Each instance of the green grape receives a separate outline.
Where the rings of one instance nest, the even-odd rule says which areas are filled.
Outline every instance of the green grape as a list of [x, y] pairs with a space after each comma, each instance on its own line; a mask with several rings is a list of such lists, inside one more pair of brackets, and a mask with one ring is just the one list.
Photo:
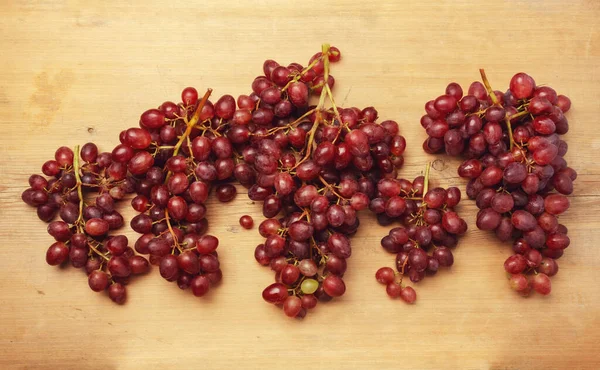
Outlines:
[[303, 281], [301, 285], [301, 289], [304, 294], [313, 294], [318, 288], [319, 284], [316, 280], [312, 279], [307, 279]]

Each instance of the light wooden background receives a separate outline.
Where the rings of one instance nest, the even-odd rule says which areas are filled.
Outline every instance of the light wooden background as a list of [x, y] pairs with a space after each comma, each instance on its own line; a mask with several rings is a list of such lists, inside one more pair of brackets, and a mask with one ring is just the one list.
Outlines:
[[[301, 368], [354, 369], [396, 368], [534, 369], [600, 369], [600, 267], [600, 167], [598, 163], [600, 102], [600, 4], [596, 1], [384, 1], [380, 2], [186, 1], [3, 1], [0, 5], [0, 316], [0, 369], [59, 369], [199, 368], [286, 369]], [[107, 298], [90, 290], [83, 272], [46, 266], [44, 256], [51, 239], [33, 211], [19, 200], [29, 176], [62, 145], [74, 146], [92, 140], [105, 150], [113, 149], [120, 130], [137, 124], [139, 113], [166, 100], [177, 100], [183, 86], [212, 87], [215, 95], [249, 93], [251, 80], [260, 73], [264, 59], [305, 63], [324, 41], [341, 48], [343, 61], [333, 67], [339, 104], [377, 107], [382, 118], [397, 119], [409, 144], [402, 176], [411, 178], [420, 173], [429, 158], [420, 148], [425, 135], [418, 122], [426, 101], [442, 93], [447, 83], [454, 80], [466, 86], [478, 77], [478, 68], [485, 67], [493, 87], [505, 90], [513, 73], [524, 70], [572, 99], [568, 161], [579, 173], [569, 212], [560, 219], [569, 227], [572, 242], [563, 259], [550, 296], [522, 299], [508, 289], [502, 265], [511, 248], [475, 228], [473, 201], [464, 201], [459, 209], [471, 228], [456, 250], [454, 267], [416, 285], [419, 300], [414, 307], [389, 299], [374, 278], [375, 269], [395, 261], [378, 244], [385, 232], [369, 214], [360, 215], [364, 225], [353, 239], [354, 250], [346, 276], [348, 291], [343, 298], [317, 308], [302, 321], [287, 319], [280, 310], [261, 301], [261, 290], [274, 279], [271, 272], [255, 263], [252, 252], [260, 239], [257, 230], [242, 231], [236, 221], [246, 212], [260, 222], [260, 205], [252, 204], [242, 192], [230, 206], [209, 203], [210, 232], [219, 237], [224, 283], [202, 300], [162, 280], [157, 271], [133, 281], [126, 306], [118, 307]], [[465, 185], [455, 176], [458, 160], [441, 156], [433, 176], [439, 185]], [[124, 202], [121, 207], [129, 220], [129, 206]]]

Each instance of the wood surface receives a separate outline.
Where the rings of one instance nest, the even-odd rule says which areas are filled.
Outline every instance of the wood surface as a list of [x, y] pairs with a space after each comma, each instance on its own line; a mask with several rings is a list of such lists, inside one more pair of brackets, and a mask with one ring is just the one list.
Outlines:
[[[600, 247], [600, 154], [600, 3], [596, 1], [334, 1], [111, 1], [5, 0], [0, 3], [0, 240], [0, 369], [232, 369], [377, 369], [442, 369], [600, 369]], [[506, 90], [511, 75], [521, 70], [571, 98], [574, 106], [567, 116], [570, 122], [568, 163], [579, 172], [569, 210], [560, 220], [568, 226], [571, 243], [552, 282], [552, 295], [521, 298], [509, 289], [502, 265], [511, 248], [475, 227], [476, 206], [466, 199], [459, 208], [470, 229], [455, 251], [455, 266], [416, 285], [418, 299], [414, 307], [388, 298], [373, 276], [378, 267], [393, 266], [394, 257], [384, 252], [378, 242], [388, 229], [377, 225], [370, 213], [360, 214], [362, 225], [352, 241], [354, 248], [346, 276], [347, 295], [316, 308], [303, 321], [288, 319], [280, 310], [263, 302], [260, 291], [274, 280], [271, 271], [256, 264], [252, 251], [261, 239], [256, 229], [242, 230], [237, 221], [242, 214], [251, 214], [257, 223], [262, 219], [260, 205], [249, 202], [243, 188], [231, 204], [223, 206], [211, 198], [209, 208], [210, 232], [221, 239], [219, 250], [224, 276], [222, 285], [200, 300], [161, 279], [156, 269], [130, 284], [127, 304], [121, 307], [89, 289], [84, 272], [47, 266], [44, 257], [51, 239], [35, 212], [19, 200], [30, 174], [36, 173], [57, 147], [95, 141], [103, 151], [113, 148], [122, 129], [136, 125], [141, 112], [166, 100], [177, 100], [183, 87], [214, 88], [214, 95], [247, 93], [265, 58], [306, 63], [325, 41], [340, 48], [344, 59], [331, 70], [336, 79], [335, 95], [340, 106], [376, 106], [382, 119], [397, 119], [409, 145], [401, 175], [410, 179], [423, 171], [426, 161], [437, 159], [432, 175], [433, 184], [465, 186], [456, 174], [457, 158], [426, 156], [420, 146], [426, 135], [418, 123], [426, 101], [442, 94], [447, 83], [455, 81], [465, 86], [479, 78], [478, 69], [484, 67], [493, 87]], [[133, 216], [127, 201], [119, 206], [128, 220]], [[135, 241], [135, 233], [126, 227], [123, 232]]]

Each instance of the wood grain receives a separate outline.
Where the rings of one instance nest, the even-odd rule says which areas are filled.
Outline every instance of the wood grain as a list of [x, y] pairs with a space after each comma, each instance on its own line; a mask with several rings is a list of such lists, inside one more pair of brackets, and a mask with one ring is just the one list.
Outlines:
[[[600, 333], [600, 248], [600, 181], [598, 119], [600, 115], [600, 4], [596, 1], [449, 1], [305, 2], [143, 1], [111, 1], [5, 0], [0, 5], [0, 107], [2, 111], [0, 143], [0, 323], [0, 369], [120, 369], [187, 368], [220, 369], [312, 368], [369, 369], [379, 368], [518, 369], [598, 369]], [[245, 212], [260, 220], [260, 205], [251, 203], [242, 191], [230, 206], [209, 203], [210, 230], [221, 239], [220, 252], [225, 282], [202, 300], [163, 281], [156, 271], [132, 283], [127, 304], [121, 308], [88, 289], [83, 272], [46, 266], [43, 255], [50, 242], [43, 223], [19, 200], [30, 173], [36, 173], [58, 146], [82, 144], [93, 139], [105, 151], [116, 145], [119, 130], [136, 125], [141, 112], [166, 100], [176, 100], [184, 86], [213, 87], [215, 95], [247, 93], [265, 58], [305, 63], [324, 41], [340, 47], [344, 60], [333, 68], [336, 100], [348, 106], [376, 106], [382, 118], [397, 119], [409, 144], [402, 176], [410, 178], [420, 173], [429, 157], [420, 148], [425, 135], [418, 122], [426, 101], [440, 94], [451, 80], [467, 85], [478, 77], [478, 68], [485, 67], [493, 87], [504, 89], [513, 73], [523, 70], [571, 98], [568, 163], [580, 173], [569, 212], [560, 219], [569, 227], [572, 243], [562, 260], [549, 297], [520, 298], [508, 289], [501, 264], [511, 250], [474, 226], [475, 204], [466, 200], [460, 208], [471, 228], [456, 250], [456, 265], [417, 285], [418, 301], [413, 307], [388, 299], [373, 277], [378, 266], [392, 265], [393, 257], [381, 251], [379, 240], [387, 230], [377, 225], [369, 214], [360, 215], [364, 225], [353, 239], [354, 250], [346, 277], [349, 290], [343, 298], [317, 308], [304, 321], [288, 320], [279, 310], [262, 302], [260, 290], [272, 281], [272, 273], [253, 262], [253, 249], [260, 239], [256, 230], [243, 231], [236, 222]], [[455, 173], [458, 160], [441, 156], [433, 177], [440, 185], [465, 184]], [[128, 219], [132, 217], [127, 203], [120, 206]]]

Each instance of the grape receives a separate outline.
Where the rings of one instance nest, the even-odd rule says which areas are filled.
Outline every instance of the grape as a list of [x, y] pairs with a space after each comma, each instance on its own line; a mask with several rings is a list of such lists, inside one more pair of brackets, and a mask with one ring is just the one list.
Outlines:
[[314, 276], [318, 271], [318, 267], [314, 261], [309, 259], [304, 259], [299, 262], [298, 267], [301, 274], [308, 277]]
[[198, 260], [200, 265], [200, 269], [205, 272], [215, 272], [220, 269], [220, 263], [217, 257], [213, 254], [207, 254], [209, 255], [204, 255], [200, 256]]
[[546, 257], [544, 257], [541, 261], [538, 268], [538, 272], [543, 273], [550, 277], [550, 276], [554, 276], [558, 271], [558, 265], [554, 259]]
[[359, 157], [364, 157], [368, 154], [369, 148], [368, 137], [363, 131], [359, 130], [353, 130], [347, 134], [344, 142], [348, 144], [350, 151], [354, 156]]
[[351, 257], [351, 250], [350, 243], [347, 237], [340, 233], [333, 233], [329, 238], [327, 242], [328, 247], [335, 256], [345, 259]]
[[271, 259], [267, 255], [265, 249], [264, 244], [260, 244], [255, 248], [255, 252], [254, 254], [255, 258], [261, 265], [265, 266], [270, 264], [271, 263]]
[[558, 95], [556, 103], [557, 107], [560, 108], [563, 113], [565, 113], [570, 110], [571, 104], [571, 102], [569, 98], [563, 95]]
[[262, 295], [264, 300], [269, 303], [276, 304], [282, 304], [287, 299], [288, 295], [286, 286], [280, 283], [273, 283], [264, 289]]
[[551, 289], [551, 282], [549, 278], [546, 274], [542, 273], [537, 273], [539, 274], [536, 274], [532, 277], [531, 284], [534, 290], [539, 293], [543, 295], [546, 295], [550, 293]]
[[386, 285], [394, 281], [395, 277], [394, 271], [391, 268], [387, 267], [381, 267], [376, 273], [376, 280], [381, 283]]
[[329, 275], [324, 279], [323, 283], [323, 287], [326, 294], [332, 297], [338, 297], [344, 294], [346, 289], [344, 282], [341, 278], [335, 275]]
[[89, 274], [88, 279], [88, 283], [91, 289], [96, 292], [100, 292], [106, 289], [108, 285], [109, 281], [108, 275], [104, 271], [94, 270]]
[[425, 193], [423, 200], [427, 205], [428, 207], [436, 209], [441, 208], [446, 201], [447, 197], [447, 191], [442, 188], [435, 188]]
[[558, 194], [552, 194], [547, 196], [544, 200], [544, 207], [547, 212], [553, 215], [557, 215], [563, 213], [569, 208], [570, 204], [569, 200], [565, 196]]
[[149, 109], [142, 114], [140, 120], [140, 124], [147, 128], [154, 129], [162, 127], [165, 123], [165, 114], [157, 109]]
[[242, 227], [246, 229], [251, 229], [253, 226], [254, 222], [251, 216], [247, 215], [245, 215], [240, 218], [239, 222]]
[[400, 294], [400, 298], [407, 303], [411, 304], [415, 302], [416, 300], [416, 294], [415, 290], [411, 287], [410, 286], [406, 286], [401, 289]]
[[191, 290], [193, 295], [197, 297], [201, 297], [203, 296], [209, 291], [210, 287], [210, 281], [207, 276], [201, 275], [197, 275], [191, 280], [190, 285]]
[[59, 265], [66, 261], [68, 257], [69, 253], [69, 249], [64, 243], [60, 242], [54, 242], [48, 249], [46, 255], [46, 262], [50, 265]]
[[319, 285], [317, 281], [313, 279], [307, 279], [303, 281], [301, 285], [301, 289], [304, 294], [312, 294], [317, 290]]
[[301, 299], [296, 296], [288, 296], [285, 300], [283, 304], [283, 309], [286, 316], [291, 317], [296, 317], [302, 308], [302, 304]]
[[131, 270], [131, 273], [135, 275], [143, 274], [149, 271], [150, 266], [148, 260], [140, 256], [136, 255], [134, 256], [129, 258], [129, 266]]
[[529, 282], [526, 276], [522, 273], [512, 274], [509, 280], [510, 287], [514, 290], [518, 292], [522, 292], [526, 290], [529, 286]]
[[484, 208], [478, 212], [477, 219], [477, 227], [482, 230], [491, 230], [495, 229], [499, 225], [502, 218], [499, 213], [490, 208]]
[[173, 255], [166, 255], [160, 261], [159, 270], [162, 277], [168, 281], [172, 281], [177, 280], [179, 275], [179, 271], [177, 257]]
[[340, 276], [342, 276], [345, 272], [347, 268], [347, 263], [345, 258], [340, 258], [334, 255], [330, 255], [326, 263], [326, 267], [330, 273]]
[[283, 283], [290, 286], [299, 279], [300, 274], [300, 270], [296, 266], [292, 265], [286, 265], [281, 271], [281, 279], [282, 283]]
[[59, 166], [69, 166], [73, 164], [74, 156], [74, 152], [68, 147], [63, 146], [59, 148], [58, 148], [55, 153], [55, 159]]
[[515, 228], [524, 231], [530, 231], [534, 229], [537, 225], [537, 221], [534, 216], [530, 213], [522, 210], [518, 210], [513, 213], [511, 217], [511, 221]]
[[535, 88], [535, 82], [532, 77], [526, 74], [521, 72], [514, 75], [510, 82], [510, 90], [513, 96], [518, 99], [524, 99], [528, 98], [532, 96]]
[[394, 282], [391, 282], [386, 285], [386, 292], [390, 298], [397, 298], [401, 296], [401, 293], [402, 287]]
[[236, 196], [237, 192], [236, 188], [233, 185], [229, 184], [222, 184], [218, 186], [217, 185], [216, 191], [217, 199], [221, 202], [228, 202], [230, 201]]
[[113, 256], [108, 262], [107, 267], [110, 272], [112, 276], [121, 277], [126, 277], [131, 274], [131, 270], [129, 266], [129, 263], [127, 259], [121, 256]]
[[527, 265], [527, 260], [523, 256], [519, 254], [516, 254], [511, 256], [505, 261], [504, 266], [505, 270], [509, 273], [514, 274], [518, 274], [522, 272], [526, 269]]
[[561, 250], [566, 248], [570, 245], [570, 241], [569, 237], [565, 234], [563, 233], [557, 232], [555, 233], [549, 234], [546, 240], [546, 246], [550, 249], [555, 249], [553, 250], [559, 249]]
[[47, 229], [48, 233], [57, 241], [61, 242], [65, 242], [71, 239], [72, 233], [67, 223], [63, 221], [54, 221], [49, 223]]
[[[452, 265], [454, 262], [453, 254], [449, 248], [442, 246], [437, 248], [436, 248], [433, 253], [433, 258], [437, 260], [438, 261], [440, 266], [448, 267]], [[411, 267], [412, 265], [414, 269], [414, 266], [411, 262]], [[409, 257], [410, 259], [410, 254]]]
[[110, 286], [108, 290], [109, 296], [110, 297], [112, 301], [118, 304], [122, 304], [125, 302], [126, 298], [126, 290], [124, 286], [119, 283], [115, 283], [111, 285]]
[[524, 164], [516, 162], [512, 162], [504, 170], [503, 174], [503, 178], [507, 183], [514, 184], [518, 184], [524, 181], [527, 176], [527, 170]]
[[198, 274], [200, 271], [200, 266], [198, 256], [194, 253], [190, 251], [181, 253], [177, 257], [177, 262], [179, 269], [183, 270], [189, 274], [194, 275]]
[[313, 309], [311, 308], [317, 307], [316, 306], [318, 302], [317, 298], [312, 294], [304, 294], [301, 298], [302, 306], [303, 308], [308, 309]]

